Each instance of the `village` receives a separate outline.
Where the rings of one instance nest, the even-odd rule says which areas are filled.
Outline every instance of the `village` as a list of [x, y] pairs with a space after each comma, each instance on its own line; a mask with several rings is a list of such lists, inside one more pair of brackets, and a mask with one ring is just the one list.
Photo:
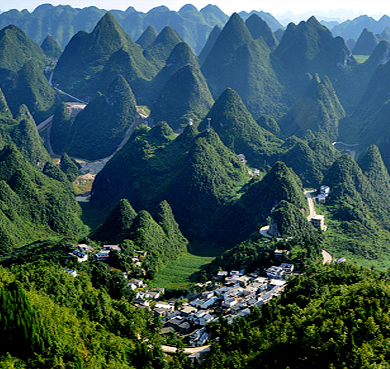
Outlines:
[[[124, 276], [128, 279], [128, 288], [137, 293], [131, 304], [140, 308], [152, 310], [155, 317], [160, 317], [162, 324], [161, 335], [174, 334], [182, 338], [188, 346], [197, 347], [203, 346], [208, 343], [210, 336], [207, 331], [207, 324], [216, 321], [222, 316], [231, 324], [238, 318], [251, 314], [251, 308], [259, 306], [280, 295], [284, 290], [288, 278], [294, 271], [294, 264], [282, 263], [278, 266], [272, 266], [266, 270], [266, 277], [260, 276], [258, 272], [254, 272], [247, 274], [245, 270], [218, 271], [213, 280], [197, 285], [203, 292], [196, 294], [190, 299], [182, 297], [163, 300], [165, 289], [160, 287], [149, 288], [142, 279], [130, 278], [124, 272]], [[92, 258], [101, 262], [109, 262], [110, 252], [114, 250], [121, 253], [121, 248], [117, 245], [104, 245], [102, 249], [97, 252], [90, 246], [81, 244], [68, 255], [76, 258], [80, 263]], [[133, 263], [141, 268], [146, 252], [140, 250], [135, 252]], [[275, 250], [275, 260], [282, 261], [286, 250]], [[64, 270], [73, 276], [77, 276], [77, 271], [69, 269]]]

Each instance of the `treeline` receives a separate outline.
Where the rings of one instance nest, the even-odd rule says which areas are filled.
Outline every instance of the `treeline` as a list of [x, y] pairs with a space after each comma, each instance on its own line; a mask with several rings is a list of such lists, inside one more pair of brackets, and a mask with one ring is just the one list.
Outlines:
[[163, 368], [165, 364], [159, 344], [159, 323], [154, 321], [151, 312], [132, 307], [130, 303], [117, 295], [114, 300], [108, 293], [107, 289], [96, 282], [96, 272], [80, 271], [76, 278], [66, 273], [63, 268], [49, 262], [40, 261], [16, 266], [9, 269], [0, 267], [0, 320], [1, 338], [0, 361], [2, 365], [15, 365], [10, 367], [19, 367], [40, 368], [46, 367], [71, 368]]

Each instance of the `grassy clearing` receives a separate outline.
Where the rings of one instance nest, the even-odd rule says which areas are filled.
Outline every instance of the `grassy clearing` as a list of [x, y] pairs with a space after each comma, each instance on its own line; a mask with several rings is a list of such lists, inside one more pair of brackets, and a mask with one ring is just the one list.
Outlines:
[[180, 257], [176, 260], [170, 263], [158, 272], [153, 280], [153, 286], [176, 289], [189, 289], [197, 282], [197, 278], [202, 267], [209, 263], [217, 256], [221, 254], [224, 250], [215, 246], [214, 244], [206, 242], [193, 244], [189, 247], [190, 251]]
[[82, 209], [82, 213], [81, 217], [80, 217], [83, 222], [89, 229], [89, 231], [92, 231], [96, 229], [101, 224], [102, 224], [105, 219], [107, 215], [98, 209], [97, 209], [91, 204], [87, 202], [80, 202], [79, 204]]
[[357, 62], [359, 63], [363, 63], [371, 56], [369, 55], [353, 55]]

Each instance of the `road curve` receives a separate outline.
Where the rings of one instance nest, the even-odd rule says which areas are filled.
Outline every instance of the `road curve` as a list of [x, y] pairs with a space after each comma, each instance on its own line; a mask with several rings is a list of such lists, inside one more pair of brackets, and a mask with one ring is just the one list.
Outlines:
[[322, 254], [324, 261], [323, 259], [323, 264], [330, 263], [332, 262], [333, 258], [331, 254], [327, 251], [324, 249], [322, 249]]

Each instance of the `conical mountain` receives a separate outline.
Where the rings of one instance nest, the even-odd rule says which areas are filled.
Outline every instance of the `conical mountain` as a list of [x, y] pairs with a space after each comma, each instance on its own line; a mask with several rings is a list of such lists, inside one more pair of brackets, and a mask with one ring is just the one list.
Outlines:
[[275, 49], [278, 44], [277, 40], [271, 29], [265, 21], [260, 18], [257, 14], [252, 14], [245, 22], [249, 30], [252, 35], [253, 39], [258, 39], [256, 38], [262, 37], [270, 49]]
[[[247, 171], [241, 164], [236, 155], [231, 152], [222, 142], [211, 128], [210, 132], [206, 131], [200, 132], [193, 141], [186, 154], [181, 158], [180, 165], [177, 169], [176, 175], [170, 182], [166, 190], [166, 199], [172, 207], [174, 213], [186, 237], [199, 239], [204, 238], [208, 239], [209, 235], [213, 232], [215, 224], [223, 207], [231, 201], [231, 197], [247, 178]], [[181, 145], [180, 140], [176, 145]]]
[[[385, 64], [390, 58], [390, 44], [386, 41], [382, 40], [376, 47], [369, 58], [363, 63], [359, 64], [353, 68], [347, 73], [341, 74], [332, 81], [341, 102], [348, 115], [354, 113], [355, 109], [359, 111], [361, 107], [365, 105], [367, 98], [371, 100], [371, 96], [366, 96], [364, 101], [362, 100], [363, 96], [376, 69], [379, 64]], [[350, 127], [347, 128], [347, 132], [343, 133], [342, 131], [342, 127], [340, 127], [340, 134], [343, 140], [348, 140], [346, 136], [351, 136]]]
[[218, 6], [210, 4], [208, 4], [208, 5], [201, 9], [200, 11], [206, 21], [210, 24], [216, 24], [220, 26], [224, 24], [228, 21], [228, 17]]
[[371, 145], [361, 157], [359, 157], [358, 163], [364, 174], [379, 193], [386, 198], [389, 196], [390, 190], [390, 178], [387, 170], [382, 159], [382, 157], [378, 148], [376, 145]]
[[16, 115], [14, 125], [8, 125], [3, 131], [3, 137], [5, 137], [7, 143], [14, 143], [20, 152], [32, 165], [42, 167], [46, 162], [51, 160], [50, 156], [45, 148], [41, 138], [40, 138], [36, 124], [28, 109], [24, 104], [19, 109], [18, 115]]
[[281, 83], [273, 67], [270, 50], [262, 38], [258, 38], [247, 43], [238, 48], [235, 53], [231, 63], [225, 70], [220, 70], [217, 75], [221, 82], [220, 87], [224, 86], [221, 91], [227, 87], [230, 87], [238, 92], [250, 112], [255, 116], [266, 114], [279, 118], [287, 111], [286, 97], [286, 89]]
[[279, 136], [280, 132], [280, 128], [277, 123], [275, 119], [271, 116], [267, 115], [260, 115], [258, 119], [256, 121], [259, 126], [274, 134], [275, 136]]
[[375, 177], [370, 169], [373, 165], [373, 159], [377, 168], [381, 165], [375, 149], [371, 148], [368, 154], [369, 158], [363, 158], [363, 165], [371, 177], [370, 180], [365, 176], [360, 168], [350, 155], [346, 154], [342, 155], [330, 168], [324, 177], [324, 181], [331, 189], [328, 201], [329, 205], [334, 205], [333, 215], [336, 219], [347, 222], [355, 221], [360, 223], [362, 230], [362, 238], [367, 231], [378, 232], [378, 225], [382, 225], [389, 229], [390, 223], [388, 216], [388, 209], [390, 205], [390, 197], [387, 195], [383, 197], [384, 191], [378, 187], [386, 182], [386, 175], [382, 172], [377, 179], [381, 179], [378, 184]]
[[[244, 154], [251, 165], [262, 168], [266, 165], [267, 156], [274, 154], [275, 150], [283, 142], [272, 134], [259, 126], [254, 120], [252, 116], [246, 108], [237, 92], [228, 88], [218, 98], [206, 118], [211, 120], [211, 125], [222, 141], [228, 148], [237, 154]], [[206, 128], [206, 121], [203, 121], [201, 128]]]
[[156, 38], [157, 38], [158, 34], [154, 26], [148, 26], [136, 42], [138, 44], [143, 48], [145, 49], [152, 45]]
[[390, 26], [387, 26], [382, 32], [380, 35], [381, 35], [384, 40], [390, 41]]
[[114, 242], [114, 243], [123, 241], [126, 234], [130, 229], [132, 223], [137, 214], [130, 204], [127, 199], [121, 199], [114, 207], [110, 212], [106, 219], [99, 227], [96, 231], [91, 234], [90, 238], [96, 240], [103, 242]]
[[[271, 58], [271, 51], [262, 38], [254, 40], [247, 27], [241, 18], [234, 13], [222, 31], [202, 66], [202, 70], [209, 84], [211, 93], [216, 98], [228, 87], [232, 88], [238, 92], [251, 113], [257, 116], [264, 114], [269, 114], [279, 118], [287, 109], [284, 99], [285, 90], [280, 83], [272, 65]], [[223, 59], [220, 55], [224, 55]]]
[[107, 12], [101, 19], [90, 34], [80, 31], [71, 39], [60, 58], [54, 72], [53, 82], [58, 84], [63, 89], [67, 92], [70, 92], [86, 98], [96, 95], [96, 89], [101, 90], [97, 82], [100, 73], [111, 56], [119, 50], [122, 49], [130, 54], [132, 59], [142, 75], [146, 78], [150, 78], [156, 73], [156, 69], [145, 59], [142, 53], [142, 47], [134, 42], [124, 31], [115, 19], [111, 12]]
[[[230, 200], [232, 195], [245, 181], [247, 177], [247, 172], [238, 159], [230, 150], [223, 145], [218, 136], [213, 130], [199, 133], [194, 126], [188, 126], [180, 136], [173, 140], [172, 131], [166, 123], [161, 123], [144, 133], [136, 134], [136, 138], [130, 141], [109, 161], [105, 167], [97, 176], [93, 185], [91, 202], [106, 208], [120, 197], [128, 199], [135, 209], [144, 209], [152, 211], [162, 200], [167, 200], [171, 206], [176, 219], [186, 237], [206, 237], [209, 228], [216, 220], [219, 209]], [[151, 154], [145, 155], [146, 150]]]
[[296, 206], [284, 200], [281, 200], [272, 212], [271, 215], [270, 229], [269, 229], [268, 233], [274, 236], [286, 238], [287, 237], [300, 237], [304, 238], [311, 237], [309, 238], [316, 237], [316, 230], [308, 220], [306, 216], [302, 214], [302, 211]]
[[170, 261], [174, 260], [186, 251], [186, 246], [187, 242], [183, 236], [179, 239], [171, 238], [166, 234], [164, 230], [152, 217], [147, 211], [141, 210], [134, 219], [128, 232], [127, 239], [133, 241], [137, 249], [148, 252], [144, 260], [144, 265], [146, 265], [147, 274], [149, 278], [153, 278], [155, 272]]
[[188, 242], [181, 232], [173, 214], [172, 209], [168, 202], [164, 199], [154, 210], [152, 214], [154, 219], [162, 228], [166, 234], [168, 239], [172, 242], [177, 244], [184, 245], [188, 243]]
[[219, 35], [203, 64], [202, 65], [202, 71], [207, 79], [210, 86], [211, 91], [214, 95], [218, 95], [224, 88], [220, 88], [221, 82], [227, 82], [225, 81], [220, 81], [220, 73], [230, 65], [237, 49], [241, 46], [253, 40], [251, 35], [243, 20], [237, 13], [233, 13], [229, 20]]
[[[12, 191], [13, 193], [9, 200], [15, 198], [12, 205], [9, 210], [15, 209], [14, 213], [8, 213], [20, 217], [16, 222], [23, 222], [25, 225], [34, 229], [34, 233], [27, 239], [21, 242], [33, 241], [42, 237], [42, 235], [53, 235], [52, 231], [70, 237], [78, 236], [80, 220], [77, 217], [79, 212], [79, 208], [74, 198], [73, 192], [68, 185], [49, 178], [31, 165], [20, 153], [15, 146], [6, 146], [0, 153], [0, 180], [7, 184], [2, 186], [5, 191]], [[3, 199], [0, 203], [0, 207], [4, 208]], [[22, 232], [27, 228], [23, 227], [18, 231]]]
[[50, 178], [51, 178], [63, 183], [69, 183], [69, 180], [66, 174], [60, 169], [58, 165], [51, 163], [53, 162], [48, 161], [44, 166], [42, 172], [44, 174]]
[[171, 28], [170, 26], [166, 26], [159, 34], [150, 47], [147, 48], [143, 53], [146, 59], [150, 61], [153, 64], [159, 69], [163, 68], [168, 58], [175, 46], [183, 41], [176, 31]]
[[287, 74], [294, 74], [317, 73], [324, 75], [329, 75], [341, 67], [343, 68], [350, 65], [355, 65], [356, 62], [344, 41], [339, 37], [334, 38], [331, 32], [324, 26], [320, 24], [314, 16], [305, 21], [303, 21], [296, 25], [292, 23], [289, 24], [274, 54]]
[[63, 154], [67, 150], [70, 143], [71, 137], [71, 132], [72, 122], [68, 107], [62, 102], [55, 109], [51, 126], [50, 135], [50, 141], [53, 152], [57, 154]]
[[135, 98], [126, 80], [120, 75], [111, 83], [105, 95], [99, 96], [90, 102], [77, 116], [72, 126], [72, 139], [67, 152], [72, 156], [84, 158], [92, 160], [109, 156], [114, 153], [124, 137], [127, 130], [133, 122], [137, 115]]
[[199, 69], [191, 65], [186, 65], [175, 72], [162, 89], [152, 107], [150, 118], [155, 122], [164, 120], [171, 126], [174, 131], [179, 130], [185, 127], [191, 118], [196, 123], [205, 117], [214, 102], [214, 101], [208, 88], [207, 83]]
[[10, 25], [0, 30], [0, 67], [15, 72], [19, 71], [29, 60], [34, 59], [42, 68], [44, 65], [45, 55], [42, 49], [35, 43], [31, 39], [27, 37], [25, 33], [15, 25]]
[[390, 162], [390, 151], [387, 143], [390, 136], [389, 121], [390, 104], [388, 96], [389, 92], [390, 72], [390, 63], [378, 65], [369, 83], [361, 100], [351, 118], [351, 124], [349, 128], [358, 137], [358, 141], [363, 147], [367, 147], [375, 143], [379, 148], [386, 166], [389, 168]]
[[353, 55], [371, 55], [376, 46], [378, 45], [379, 41], [375, 34], [366, 28], [365, 27], [357, 40], [357, 41], [352, 51]]
[[278, 29], [274, 32], [274, 33], [276, 40], [277, 38], [278, 43], [280, 42], [283, 36], [284, 32], [284, 30], [280, 28]]
[[69, 181], [72, 182], [79, 176], [79, 168], [75, 161], [71, 159], [68, 155], [69, 154], [64, 153], [61, 158], [60, 161], [60, 168], [67, 176]]
[[12, 118], [12, 115], [7, 103], [6, 99], [0, 87], [0, 117], [5, 118]]
[[268, 173], [267, 173], [261, 181], [257, 178], [252, 179], [247, 188], [246, 192], [237, 200], [232, 204], [226, 208], [225, 212], [221, 214], [216, 230], [218, 239], [223, 240], [229, 245], [233, 245], [240, 241], [247, 239], [251, 233], [258, 232], [260, 227], [266, 224], [266, 220], [271, 214], [272, 209], [281, 201], [284, 200], [294, 205], [299, 209], [307, 210], [307, 200], [303, 194], [301, 181], [295, 173], [282, 162], [276, 162]]
[[186, 65], [191, 65], [199, 69], [200, 68], [199, 64], [198, 59], [191, 49], [186, 43], [183, 42], [176, 45], [172, 51], [164, 67], [157, 75], [153, 80], [152, 88], [154, 89], [155, 93], [159, 93], [162, 87], [177, 70]]
[[56, 94], [53, 88], [51, 87], [40, 66], [35, 60], [30, 60], [22, 67], [18, 73], [18, 78], [16, 86], [13, 89], [6, 92], [7, 100], [12, 110], [16, 111], [20, 105], [25, 104], [38, 123], [42, 121], [52, 114], [55, 104]]
[[[390, 43], [385, 40], [381, 40], [377, 45], [372, 52], [369, 57], [364, 64], [365, 66], [369, 65], [375, 68], [378, 65], [387, 63], [390, 59]], [[371, 74], [373, 71], [372, 69]]]
[[278, 122], [281, 130], [281, 135], [286, 138], [293, 135], [299, 136], [303, 136], [308, 129], [317, 136], [320, 136], [331, 141], [335, 141], [338, 136], [338, 123], [341, 118], [345, 117], [345, 112], [337, 97], [336, 93], [330, 80], [326, 77], [321, 81], [318, 75], [315, 75], [312, 80], [304, 95], [283, 118]]
[[339, 155], [338, 151], [329, 142], [320, 139], [316, 139], [309, 142], [291, 137], [285, 141], [283, 147], [290, 147], [283, 154], [279, 156], [281, 161], [283, 161], [288, 167], [292, 168], [302, 181], [304, 187], [308, 187], [317, 188], [323, 179], [323, 174], [333, 163]]
[[199, 55], [199, 61], [201, 65], [203, 64], [209, 53], [213, 47], [215, 43], [221, 32], [221, 29], [217, 24], [210, 33], [207, 39], [206, 43], [202, 49], [201, 53]]
[[42, 41], [41, 47], [45, 54], [49, 57], [53, 59], [58, 59], [63, 51], [57, 42], [51, 35], [47, 35], [43, 42]]

